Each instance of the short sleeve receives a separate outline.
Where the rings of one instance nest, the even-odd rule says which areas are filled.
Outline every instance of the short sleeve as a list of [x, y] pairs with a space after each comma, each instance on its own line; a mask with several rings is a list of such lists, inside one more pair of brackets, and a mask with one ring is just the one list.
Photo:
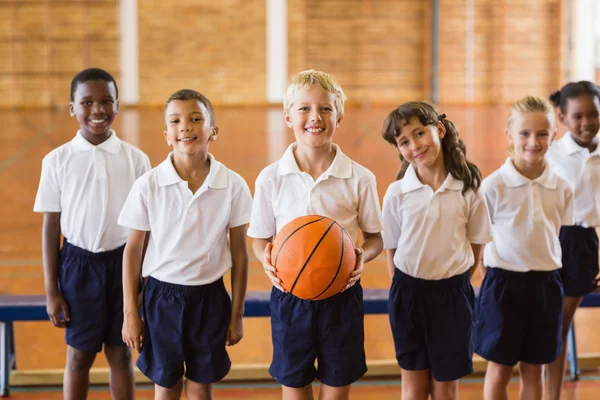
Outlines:
[[493, 241], [491, 220], [490, 215], [486, 201], [486, 196], [479, 189], [475, 194], [475, 198], [470, 208], [468, 218], [467, 227], [467, 240], [473, 244], [484, 244]]
[[229, 227], [234, 228], [243, 225], [248, 224], [250, 220], [252, 209], [252, 197], [247, 184], [241, 177], [237, 177], [234, 181], [236, 186], [233, 194], [231, 210], [229, 222]]
[[381, 210], [377, 191], [375, 178], [373, 177], [359, 194], [358, 209], [358, 225], [361, 231], [369, 233], [377, 233], [381, 232], [383, 227]]
[[149, 158], [145, 153], [141, 153], [138, 158], [138, 160], [136, 164], [136, 179], [140, 177], [150, 170], [151, 168], [151, 164]]
[[144, 190], [144, 179], [138, 179], [132, 187], [125, 202], [118, 219], [118, 224], [124, 227], [141, 231], [150, 231], [150, 227], [148, 207], [148, 200], [146, 197], [147, 190]]
[[255, 184], [255, 189], [254, 198], [252, 202], [252, 209], [249, 229], [248, 230], [248, 236], [260, 239], [265, 239], [274, 236], [276, 232], [276, 222], [272, 204], [271, 193], [267, 191], [263, 180], [259, 177]]
[[570, 226], [574, 225], [574, 199], [573, 192], [571, 187], [567, 187], [565, 192], [565, 208], [562, 216], [562, 220], [561, 224], [565, 226]]
[[383, 201], [383, 234], [382, 232], [384, 249], [397, 249], [400, 238], [402, 222], [398, 204], [399, 200], [398, 196], [394, 194], [389, 187]]
[[42, 168], [39, 185], [34, 205], [34, 212], [61, 212], [61, 190], [58, 177], [58, 168], [56, 164], [56, 158], [53, 154], [49, 154], [42, 160]]

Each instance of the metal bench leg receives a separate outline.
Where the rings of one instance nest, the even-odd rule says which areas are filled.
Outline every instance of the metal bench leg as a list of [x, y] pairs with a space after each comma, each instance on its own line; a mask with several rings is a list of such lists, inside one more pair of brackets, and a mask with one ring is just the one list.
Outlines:
[[10, 370], [16, 370], [16, 358], [15, 345], [14, 326], [12, 321], [7, 323], [7, 334], [9, 346], [8, 351], [9, 349], [9, 366]]
[[575, 333], [574, 322], [573, 322], [570, 327], [567, 338], [568, 342], [568, 357], [570, 373], [570, 377], [573, 382], [579, 380], [580, 372], [578, 365], [578, 359]]
[[1, 355], [0, 364], [0, 397], [9, 397], [9, 385], [11, 350], [10, 350], [12, 345], [10, 340], [12, 335], [12, 322], [0, 322], [0, 351]]

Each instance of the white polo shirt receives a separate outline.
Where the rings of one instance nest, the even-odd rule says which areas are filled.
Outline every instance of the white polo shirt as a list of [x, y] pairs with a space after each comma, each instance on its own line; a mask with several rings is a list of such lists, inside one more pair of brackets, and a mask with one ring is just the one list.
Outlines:
[[409, 166], [403, 178], [392, 183], [389, 187], [384, 198], [383, 210], [384, 226], [383, 236], [385, 249], [395, 249], [394, 264], [401, 271], [413, 277], [429, 280], [438, 280], [445, 279], [467, 272], [474, 264], [474, 256], [471, 244], [484, 244], [492, 241], [491, 223], [484, 197], [480, 190], [476, 193], [470, 189], [463, 195], [464, 183], [448, 174], [442, 185], [435, 193], [431, 187], [420, 182], [413, 167]]
[[568, 131], [562, 138], [552, 144], [547, 154], [547, 158], [552, 168], [572, 186], [574, 193], [574, 224], [585, 227], [600, 227], [600, 147], [590, 154], [589, 149], [579, 146]]
[[61, 213], [60, 219], [62, 235], [72, 244], [91, 252], [102, 252], [121, 247], [127, 240], [127, 230], [117, 224], [118, 216], [132, 186], [138, 178], [150, 169], [150, 160], [142, 151], [118, 138], [111, 129], [111, 135], [105, 142], [96, 146], [88, 142], [79, 131], [71, 141], [55, 149], [43, 158], [40, 182], [34, 206], [34, 212], [47, 213]]
[[359, 232], [377, 233], [383, 230], [375, 177], [369, 170], [355, 162], [343, 153], [338, 146], [334, 145], [336, 155], [331, 165], [316, 181], [307, 173], [300, 170], [293, 154], [296, 144], [290, 145], [280, 160], [263, 169], [256, 180], [251, 222], [248, 233], [249, 237], [266, 239], [275, 235], [285, 224], [298, 217], [311, 214], [321, 215], [335, 220], [347, 230], [356, 246], [358, 245]]
[[503, 165], [484, 180], [481, 189], [485, 195], [492, 220], [494, 241], [486, 246], [484, 252], [484, 265], [491, 267], [496, 267], [516, 272], [539, 271], [551, 271], [562, 267], [559, 234], [561, 225], [573, 225], [573, 198], [571, 186], [553, 171], [552, 167], [546, 167], [541, 176], [534, 180], [530, 180], [519, 173], [509, 157]]
[[174, 169], [171, 152], [166, 160], [136, 181], [119, 216], [119, 224], [125, 227], [143, 231], [150, 231], [150, 237], [142, 269], [143, 277], [151, 276], [160, 281], [189, 286], [205, 285], [221, 278], [232, 267], [232, 261], [228, 236], [229, 229], [247, 224], [250, 219], [252, 200], [249, 189], [243, 178], [217, 161], [209, 153], [210, 171], [202, 186], [193, 194], [188, 186], [188, 182], [183, 180]]

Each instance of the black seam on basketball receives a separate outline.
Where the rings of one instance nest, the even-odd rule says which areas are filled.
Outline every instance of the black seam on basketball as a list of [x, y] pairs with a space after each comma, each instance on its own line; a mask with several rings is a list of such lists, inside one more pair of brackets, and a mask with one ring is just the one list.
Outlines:
[[335, 223], [335, 221], [332, 221], [332, 222], [314, 247], [297, 276], [290, 290], [290, 293], [293, 293], [293, 291], [301, 275], [305, 269], [308, 263], [312, 257], [318, 247]]
[[273, 267], [276, 267], [278, 257], [281, 251], [288, 240], [298, 231], [306, 226], [311, 224], [322, 220], [326, 218], [325, 217], [321, 217], [321, 218], [306, 223], [297, 228], [291, 233], [288, 236], [281, 245], [277, 254], [274, 262]]
[[310, 300], [314, 300], [314, 299], [319, 297], [325, 293], [332, 285], [336, 279], [339, 274], [343, 260], [344, 250], [344, 230], [342, 227], [340, 231], [341, 233], [341, 244], [342, 242], [341, 250], [340, 259], [337, 270], [328, 286], [319, 294], [316, 296], [310, 299]]

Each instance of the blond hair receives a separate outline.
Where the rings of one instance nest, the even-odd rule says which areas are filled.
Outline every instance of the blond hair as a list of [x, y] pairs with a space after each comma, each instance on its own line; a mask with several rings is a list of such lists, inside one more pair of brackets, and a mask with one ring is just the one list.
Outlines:
[[292, 108], [294, 97], [298, 89], [314, 86], [318, 86], [330, 93], [334, 94], [335, 98], [334, 104], [338, 119], [342, 118], [344, 114], [344, 102], [346, 101], [346, 97], [340, 85], [333, 76], [324, 72], [311, 69], [301, 72], [292, 78], [286, 89], [284, 97], [284, 109], [287, 113]]
[[508, 127], [510, 128], [511, 124], [516, 116], [528, 113], [539, 112], [543, 112], [546, 116], [553, 130], [555, 126], [555, 111], [549, 102], [543, 98], [536, 96], [526, 96], [515, 102], [511, 108], [508, 121]]

